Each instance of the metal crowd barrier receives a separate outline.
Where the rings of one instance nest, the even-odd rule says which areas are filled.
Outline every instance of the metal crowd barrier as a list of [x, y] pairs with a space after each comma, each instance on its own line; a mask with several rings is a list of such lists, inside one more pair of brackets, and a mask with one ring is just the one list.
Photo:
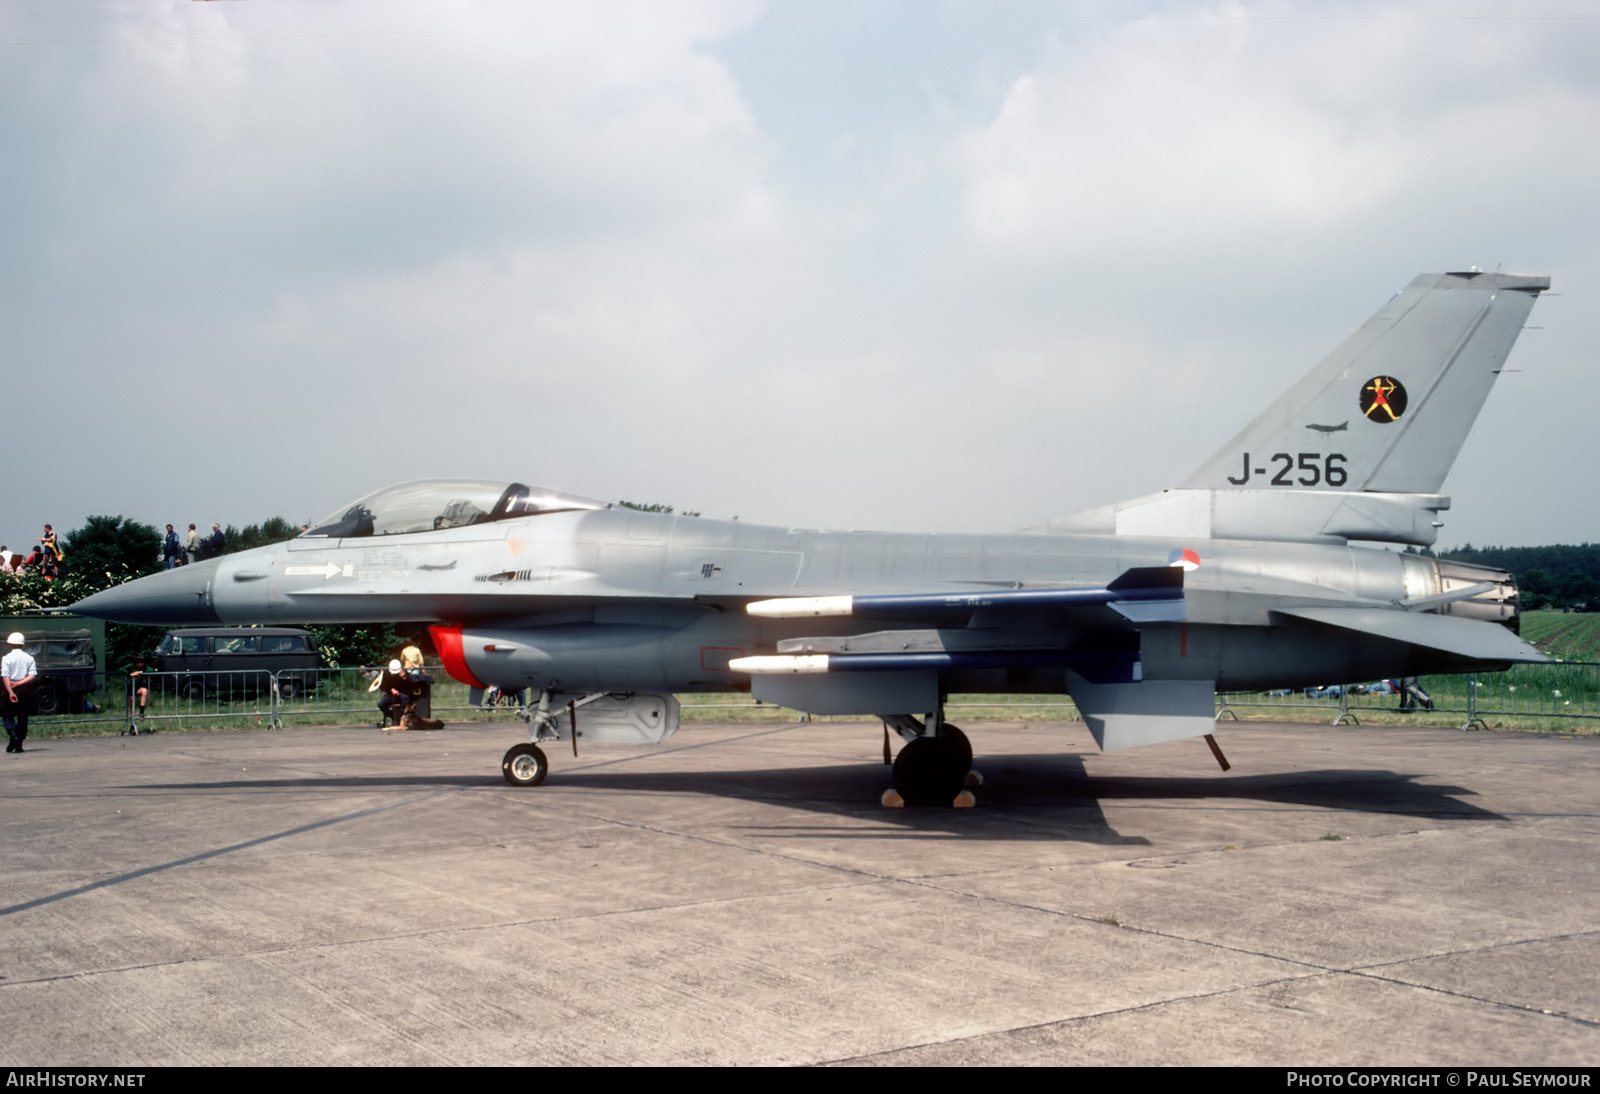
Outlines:
[[[125, 676], [123, 711], [132, 730], [139, 730], [167, 721], [181, 722], [251, 720], [257, 725], [274, 726], [278, 725], [275, 712], [279, 683], [274, 673], [257, 670], [214, 672], [146, 672]], [[142, 714], [140, 708], [141, 689], [144, 701]]]
[[270, 672], [234, 671], [208, 673], [146, 672], [134, 674], [73, 671], [65, 673], [43, 673], [28, 697], [30, 726], [118, 724], [124, 732], [175, 720], [254, 720], [262, 726], [274, 724], [274, 703], [278, 682]]
[[[125, 731], [158, 728], [163, 722], [227, 725], [242, 723], [282, 729], [288, 719], [301, 724], [378, 724], [377, 693], [369, 687], [383, 670], [373, 667], [260, 671], [108, 673], [78, 672], [48, 676], [35, 689], [30, 716], [42, 725], [120, 724]], [[1560, 662], [1517, 666], [1503, 673], [1421, 677], [1420, 685], [1432, 700], [1432, 713], [1461, 716], [1461, 729], [1484, 725], [1487, 718], [1600, 719], [1600, 662]], [[1218, 693], [1216, 717], [1220, 720], [1257, 710], [1281, 711], [1284, 716], [1353, 724], [1376, 712], [1399, 710], [1401, 695], [1370, 690], [1368, 685], [1334, 685], [1322, 688], [1250, 693]], [[514, 697], [494, 706], [472, 705], [469, 688], [430, 665], [429, 715], [436, 717], [483, 720], [517, 717]], [[1079, 716], [1068, 697], [956, 696], [946, 705], [949, 710], [1060, 710], [1065, 719]], [[747, 698], [727, 703], [721, 695], [684, 695], [681, 710], [777, 710]]]
[[1381, 711], [1398, 712], [1403, 709], [1461, 716], [1461, 729], [1486, 726], [1486, 718], [1600, 719], [1600, 662], [1557, 662], [1544, 664], [1517, 665], [1502, 673], [1426, 676], [1419, 678], [1419, 685], [1432, 702], [1432, 707], [1405, 708], [1402, 694], [1374, 689], [1371, 684], [1339, 685], [1262, 693], [1218, 693], [1218, 718], [1237, 717], [1237, 709], [1266, 708], [1301, 711], [1327, 718], [1334, 724], [1359, 723], [1362, 716]]

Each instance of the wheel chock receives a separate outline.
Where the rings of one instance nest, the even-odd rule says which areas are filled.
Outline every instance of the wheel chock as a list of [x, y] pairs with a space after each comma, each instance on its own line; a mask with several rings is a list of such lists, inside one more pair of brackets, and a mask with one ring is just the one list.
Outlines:
[[[903, 808], [907, 805], [904, 798], [895, 788], [885, 789], [880, 798], [881, 805], [886, 808]], [[953, 798], [951, 804], [952, 808], [973, 808], [976, 804], [976, 797], [970, 790], [964, 789]]]

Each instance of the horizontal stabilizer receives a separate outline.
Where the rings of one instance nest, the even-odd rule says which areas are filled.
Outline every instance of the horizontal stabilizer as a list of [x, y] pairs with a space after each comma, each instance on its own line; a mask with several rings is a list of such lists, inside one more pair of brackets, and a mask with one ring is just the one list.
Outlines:
[[1213, 681], [1161, 680], [1096, 685], [1069, 671], [1066, 685], [1078, 710], [1102, 751], [1108, 752], [1142, 745], [1203, 735], [1214, 731], [1215, 686]]
[[1367, 635], [1443, 652], [1464, 658], [1495, 663], [1546, 662], [1550, 659], [1506, 628], [1496, 623], [1410, 611], [1374, 608], [1308, 607], [1276, 610], [1278, 614], [1354, 631]]

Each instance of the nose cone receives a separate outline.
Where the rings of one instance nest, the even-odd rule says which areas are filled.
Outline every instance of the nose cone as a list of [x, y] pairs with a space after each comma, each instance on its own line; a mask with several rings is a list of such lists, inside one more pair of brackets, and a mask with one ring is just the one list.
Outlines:
[[113, 621], [150, 625], [215, 624], [221, 621], [213, 607], [211, 591], [219, 560], [210, 561], [179, 567], [141, 578], [92, 595], [75, 603], [70, 610], [79, 615]]

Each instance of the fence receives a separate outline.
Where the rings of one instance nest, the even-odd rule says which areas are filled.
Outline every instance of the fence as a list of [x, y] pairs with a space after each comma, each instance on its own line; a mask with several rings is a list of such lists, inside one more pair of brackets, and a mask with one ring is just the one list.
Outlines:
[[[376, 725], [380, 717], [376, 705], [380, 694], [371, 687], [383, 670], [373, 667], [320, 670], [313, 687], [280, 689], [276, 703], [276, 724], [281, 728], [286, 719], [296, 720], [292, 724], [317, 724], [317, 718], [345, 724], [369, 721]], [[474, 706], [470, 701], [470, 688], [450, 678], [435, 667], [430, 667], [429, 713], [436, 717], [442, 714], [481, 720], [516, 716], [517, 706], [511, 702], [489, 706]]]
[[[1462, 729], [1485, 725], [1486, 718], [1600, 719], [1600, 662], [1557, 662], [1553, 663], [1518, 665], [1502, 673], [1426, 676], [1418, 683], [1431, 700], [1433, 713], [1459, 715]], [[1274, 708], [1306, 712], [1336, 723], [1359, 722], [1363, 716], [1399, 709], [1403, 697], [1381, 685], [1331, 685], [1327, 687], [1265, 693], [1219, 693], [1217, 718], [1236, 717], [1241, 709]]]
[[[117, 725], [122, 732], [137, 732], [167, 724], [187, 723], [196, 727], [251, 724], [280, 729], [290, 718], [302, 724], [377, 721], [376, 695], [367, 688], [381, 670], [360, 668], [277, 671], [145, 672], [136, 674], [79, 672], [42, 677], [26, 700], [33, 728]], [[431, 690], [433, 710], [481, 718], [515, 714], [514, 706], [483, 708], [470, 705], [467, 686], [436, 677]]]
[[253, 721], [260, 725], [276, 725], [275, 709], [280, 683], [275, 674], [256, 670], [206, 673], [101, 673], [74, 670], [66, 673], [42, 673], [25, 700], [33, 727], [115, 724], [125, 731], [161, 722], [206, 721], [222, 724]]
[[[278, 729], [287, 724], [350, 724], [378, 720], [376, 693], [369, 688], [381, 670], [374, 668], [338, 669], [120, 674], [81, 672], [43, 677], [29, 700], [39, 727], [116, 724], [125, 731], [154, 728], [164, 722], [222, 726], [252, 723]], [[1438, 714], [1460, 715], [1462, 728], [1485, 725], [1486, 718], [1600, 719], [1600, 663], [1558, 662], [1516, 666], [1503, 673], [1422, 677], [1420, 682]], [[1218, 693], [1217, 718], [1233, 718], [1252, 711], [1283, 711], [1286, 716], [1346, 723], [1400, 707], [1400, 695], [1369, 685], [1333, 685], [1329, 687], [1265, 693]], [[467, 687], [433, 670], [431, 713], [457, 720], [485, 720], [516, 717], [516, 705], [474, 706]], [[1058, 709], [1061, 717], [1078, 717], [1067, 696], [955, 696], [946, 704], [951, 712], [1035, 712]], [[681, 695], [683, 712], [778, 711], [744, 697]]]

